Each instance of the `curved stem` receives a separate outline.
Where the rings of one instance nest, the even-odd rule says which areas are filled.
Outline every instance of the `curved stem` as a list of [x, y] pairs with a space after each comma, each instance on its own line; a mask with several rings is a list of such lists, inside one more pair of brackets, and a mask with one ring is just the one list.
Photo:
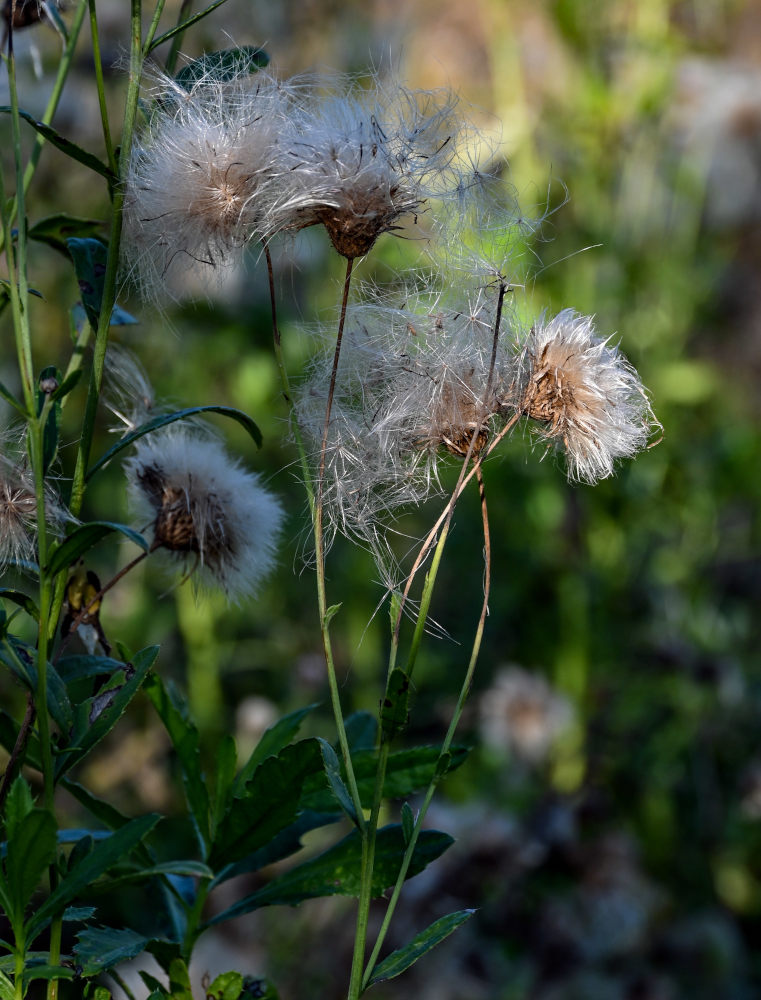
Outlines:
[[446, 771], [446, 760], [471, 687], [487, 617], [491, 578], [491, 549], [489, 524], [484, 481], [479, 463], [474, 470], [478, 479], [484, 537], [484, 598], [467, 669], [463, 680], [455, 709], [443, 743], [435, 771], [418, 814], [386, 912], [363, 977], [362, 988], [366, 988], [368, 984], [390, 925], [414, 852], [424, 819], [438, 784]]

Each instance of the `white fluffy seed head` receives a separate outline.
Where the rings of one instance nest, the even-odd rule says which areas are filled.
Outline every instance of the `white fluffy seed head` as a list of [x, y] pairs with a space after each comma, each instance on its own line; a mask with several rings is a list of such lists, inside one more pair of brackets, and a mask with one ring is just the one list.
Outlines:
[[569, 478], [593, 483], [612, 474], [616, 460], [631, 457], [645, 447], [654, 427], [658, 426], [637, 372], [610, 342], [596, 336], [593, 319], [566, 308], [548, 322], [542, 318], [532, 329], [523, 350], [520, 393], [517, 405], [521, 412], [536, 422], [538, 436], [549, 445], [556, 445], [565, 451]]
[[[0, 441], [0, 525], [0, 571], [9, 565], [19, 565], [36, 561], [36, 541], [38, 529], [38, 508], [33, 476], [23, 461], [18, 458], [8, 444], [7, 434]], [[45, 487], [45, 518], [48, 531], [55, 535], [59, 534], [64, 523], [70, 517], [51, 487]]]
[[106, 406], [120, 423], [111, 429], [122, 435], [133, 431], [152, 417], [157, 415], [155, 393], [147, 373], [138, 359], [130, 350], [110, 342], [106, 356], [104, 389], [102, 398]]
[[287, 93], [275, 80], [263, 74], [256, 74], [253, 84], [204, 82], [188, 93], [163, 81], [150, 123], [133, 148], [126, 181], [124, 217], [124, 268], [145, 298], [159, 302], [181, 294], [188, 270], [209, 281], [235, 262], [248, 240], [268, 237], [283, 225], [281, 179], [283, 172], [281, 151], [284, 133], [288, 133]]
[[[440, 492], [439, 467], [451, 455], [463, 460], [472, 445], [471, 456], [479, 453], [500, 416], [500, 385], [510, 361], [499, 344], [495, 372], [488, 394], [494, 323], [493, 304], [479, 297], [465, 313], [441, 308], [421, 313], [375, 305], [358, 306], [349, 310], [333, 400], [327, 445], [324, 488], [326, 522], [331, 528], [368, 545], [381, 563], [389, 565], [390, 551], [385, 534], [400, 512]], [[318, 462], [332, 362], [329, 348], [315, 363], [297, 398], [297, 418]]]
[[456, 186], [454, 165], [458, 135], [464, 124], [455, 113], [455, 102], [449, 92], [412, 92], [396, 84], [383, 85], [375, 79], [367, 89], [343, 79], [315, 86], [313, 98], [296, 109], [294, 120], [295, 135], [287, 155], [293, 168], [288, 178], [290, 207], [295, 210], [299, 228], [323, 223], [337, 252], [350, 259], [367, 254], [379, 235], [395, 228], [400, 217], [418, 212], [429, 197], [442, 195]]
[[262, 486], [257, 475], [245, 470], [228, 455], [216, 439], [182, 429], [170, 429], [140, 438], [133, 454], [125, 464], [130, 502], [137, 525], [150, 533], [154, 547], [163, 551], [202, 584], [220, 587], [231, 601], [254, 595], [274, 564], [277, 539], [283, 519], [283, 512], [278, 500]]

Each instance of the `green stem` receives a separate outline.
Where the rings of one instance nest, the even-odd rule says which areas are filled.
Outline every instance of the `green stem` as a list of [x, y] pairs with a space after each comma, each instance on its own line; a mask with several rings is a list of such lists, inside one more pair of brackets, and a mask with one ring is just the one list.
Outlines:
[[[143, 63], [143, 51], [141, 17], [141, 0], [131, 0], [131, 35], [129, 81], [124, 117], [120, 158], [120, 183], [114, 191], [110, 237], [104, 282], [104, 287], [95, 339], [93, 363], [85, 412], [73, 479], [69, 507], [75, 518], [81, 510], [84, 493], [85, 477], [90, 455], [100, 393], [112, 311], [115, 301], [122, 226], [122, 212], [124, 200], [124, 181], [129, 159], [137, 113], [140, 81]], [[157, 5], [149, 33], [150, 39], [155, 32], [163, 5], [162, 1]]]
[[204, 880], [199, 882], [194, 902], [188, 912], [187, 921], [187, 928], [181, 950], [181, 955], [184, 961], [189, 964], [194, 946], [201, 932], [199, 928], [204, 906], [209, 892], [209, 882]]
[[90, 16], [91, 34], [96, 81], [100, 113], [104, 139], [109, 166], [115, 175], [118, 169], [111, 136], [105, 92], [101, 57], [95, 0], [88, 0]]
[[388, 906], [362, 980], [362, 989], [366, 989], [386, 936], [411, 863], [417, 841], [427, 812], [439, 782], [446, 771], [445, 762], [470, 691], [483, 636], [488, 609], [491, 575], [491, 558], [490, 535], [484, 483], [479, 464], [477, 468], [484, 534], [484, 550], [485, 566], [483, 603], [467, 669], [460, 690], [457, 703], [445, 737], [433, 776], [426, 792], [416, 820]]
[[[165, 65], [165, 70], [170, 76], [174, 74], [184, 32], [179, 32], [173, 36], [172, 41]], [[190, 14], [192, 7], [192, 0], [183, 0], [178, 16], [177, 23], [178, 27]]]
[[[44, 124], [49, 125], [52, 121], [58, 106], [65, 82], [72, 64], [74, 52], [87, 8], [88, 0], [80, 0], [70, 27], [68, 40], [59, 63], [56, 77], [47, 106], [40, 120]], [[35, 172], [43, 148], [46, 140], [37, 134], [23, 178], [23, 192], [27, 191]], [[9, 207], [9, 216], [12, 222], [16, 214], [17, 202], [15, 196]], [[11, 245], [3, 233], [3, 238], [0, 242], [0, 251], [4, 245]]]
[[325, 571], [325, 556], [323, 522], [324, 506], [324, 475], [331, 413], [351, 281], [353, 261], [350, 257], [347, 263], [333, 365], [327, 403], [321, 448], [313, 522], [314, 530], [318, 608], [322, 641], [328, 676], [331, 701], [350, 792], [354, 806], [360, 831], [365, 835], [365, 821], [344, 724], [337, 678], [329, 629], [330, 618], [327, 605]]

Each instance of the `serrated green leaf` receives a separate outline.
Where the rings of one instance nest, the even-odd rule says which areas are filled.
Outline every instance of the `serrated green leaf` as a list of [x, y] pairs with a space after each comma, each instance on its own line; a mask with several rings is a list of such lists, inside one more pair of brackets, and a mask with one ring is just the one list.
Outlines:
[[103, 229], [103, 224], [98, 220], [74, 217], [62, 212], [41, 219], [28, 230], [28, 238], [47, 244], [57, 250], [68, 258], [70, 254], [65, 241], [72, 238], [97, 238]]
[[208, 80], [212, 83], [228, 82], [250, 74], [269, 64], [269, 56], [260, 48], [253, 46], [244, 46], [236, 48], [209, 52], [185, 66], [176, 74], [175, 81], [187, 91], [191, 91], [193, 87]]
[[240, 792], [233, 798], [227, 811], [220, 822], [209, 858], [210, 865], [215, 869], [239, 860], [264, 846], [296, 819], [303, 783], [308, 775], [322, 770], [322, 759], [319, 742], [309, 739], [284, 748], [276, 757], [269, 757], [259, 766]]
[[316, 703], [285, 715], [266, 730], [246, 763], [234, 781], [233, 792], [236, 796], [253, 774], [256, 769], [267, 757], [277, 755], [284, 747], [288, 745], [298, 732], [305, 717], [317, 707]]
[[242, 411], [231, 407], [216, 405], [208, 405], [188, 408], [168, 414], [159, 415], [151, 419], [123, 437], [94, 463], [89, 470], [86, 477], [88, 479], [117, 454], [127, 448], [144, 435], [177, 421], [206, 412], [215, 412], [235, 420], [242, 425], [252, 438], [259, 448], [262, 443], [262, 436], [258, 427], [252, 419]]
[[[42, 122], [23, 110], [19, 110], [19, 116], [52, 145], [68, 156], [82, 164], [107, 179], [112, 185], [117, 179], [106, 164], [101, 161], [95, 156], [59, 134], [53, 127]], [[11, 114], [13, 109], [9, 106], [0, 106], [0, 114]]]
[[345, 721], [345, 729], [348, 745], [353, 754], [356, 751], [375, 748], [378, 724], [375, 716], [371, 713], [364, 711], [358, 711], [348, 716]]
[[409, 715], [409, 691], [410, 683], [408, 675], [399, 668], [394, 668], [390, 674], [385, 695], [381, 704], [380, 716], [384, 740], [388, 741], [406, 729]]
[[207, 859], [210, 847], [210, 805], [205, 776], [201, 769], [200, 756], [200, 738], [197, 728], [188, 717], [186, 706], [182, 704], [176, 691], [166, 686], [158, 675], [153, 675], [145, 681], [144, 689], [153, 704], [169, 735], [178, 757], [183, 776], [183, 785], [188, 806], [203, 857]]
[[77, 935], [77, 942], [74, 946], [73, 952], [86, 977], [106, 971], [121, 963], [134, 958], [145, 950], [149, 938], [130, 929], [114, 929], [106, 927], [95, 927], [84, 930]]
[[56, 914], [62, 911], [77, 895], [129, 854], [144, 838], [160, 819], [155, 813], [135, 819], [97, 844], [89, 854], [64, 877], [48, 898], [31, 917], [27, 930], [28, 941], [32, 942]]
[[118, 523], [106, 521], [95, 521], [83, 524], [75, 528], [70, 535], [54, 548], [51, 555], [46, 568], [48, 575], [54, 575], [69, 568], [86, 552], [108, 535], [114, 532], [118, 532], [128, 538], [145, 551], [149, 550], [149, 544], [140, 534], [127, 526]]
[[92, 906], [84, 906], [78, 907], [70, 906], [65, 909], [61, 919], [65, 922], [81, 922], [89, 920], [96, 914], [96, 907]]
[[157, 658], [159, 650], [159, 646], [152, 646], [140, 651], [128, 666], [132, 670], [132, 674], [121, 687], [114, 691], [112, 700], [100, 712], [94, 720], [90, 719], [88, 703], [76, 706], [75, 718], [69, 745], [60, 749], [56, 762], [56, 777], [59, 778], [76, 763], [88, 754], [94, 746], [104, 738], [121, 717], [132, 699], [143, 684]]
[[14, 828], [8, 838], [6, 861], [6, 881], [13, 909], [12, 918], [14, 925], [22, 918], [25, 909], [44, 872], [55, 858], [57, 825], [54, 816], [46, 810], [33, 809]]
[[192, 16], [153, 40], [146, 54], [150, 53], [156, 48], [176, 35], [183, 33], [191, 26], [222, 5], [227, 0], [215, 0], [211, 4], [201, 11]]
[[353, 823], [358, 824], [357, 815], [349, 792], [342, 779], [340, 763], [333, 747], [325, 739], [319, 738], [325, 773], [329, 786], [338, 803]]
[[[274, 879], [265, 886], [216, 916], [209, 922], [210, 926], [269, 905], [295, 905], [309, 898], [336, 895], [359, 896], [362, 844], [360, 832], [355, 829], [344, 839], [324, 853]], [[405, 849], [401, 826], [394, 825], [379, 829], [377, 836], [371, 895], [378, 896], [397, 879]], [[438, 831], [424, 830], [420, 835], [407, 875], [410, 879], [442, 854], [453, 842], [453, 838]]]
[[401, 823], [404, 837], [405, 847], [408, 846], [411, 840], [415, 823], [414, 815], [411, 808], [407, 802], [402, 805], [401, 816]]
[[342, 814], [337, 810], [333, 813], [325, 814], [306, 811], [299, 813], [295, 821], [277, 834], [262, 848], [247, 855], [238, 861], [227, 865], [218, 872], [212, 883], [212, 887], [239, 875], [260, 870], [265, 867], [292, 855], [302, 849], [301, 837], [311, 830], [334, 823], [341, 819]]
[[367, 984], [370, 985], [396, 977], [410, 967], [421, 957], [431, 950], [472, 916], [475, 910], [467, 909], [452, 913], [439, 919], [418, 935], [406, 946], [395, 951], [375, 967]]

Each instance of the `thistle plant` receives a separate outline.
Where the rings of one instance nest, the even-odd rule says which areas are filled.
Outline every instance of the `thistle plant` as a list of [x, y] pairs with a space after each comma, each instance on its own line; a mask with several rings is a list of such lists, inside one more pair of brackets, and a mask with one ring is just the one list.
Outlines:
[[[523, 421], [543, 448], [565, 453], [569, 478], [597, 481], [646, 446], [656, 423], [638, 376], [610, 341], [597, 338], [592, 320], [567, 309], [526, 329], [508, 303], [515, 290], [501, 266], [486, 275], [481, 263], [457, 278], [425, 270], [381, 293], [353, 284], [354, 268], [386, 233], [442, 234], [436, 217], [465, 219], [489, 168], [473, 159], [473, 129], [450, 93], [419, 93], [373, 78], [366, 88], [342, 79], [277, 79], [260, 48], [210, 53], [177, 69], [177, 48], [186, 30], [221, 3], [192, 15], [183, 3], [179, 23], [160, 34], [165, 2], [157, 1], [144, 28], [140, 0], [132, 0], [129, 82], [121, 128], [109, 119], [100, 62], [96, 0], [79, 0], [66, 23], [55, 10], [66, 48], [46, 121], [22, 110], [16, 88], [13, 32], [54, 12], [53, 3], [26, 20], [10, 7], [7, 64], [15, 183], [0, 190], [7, 277], [2, 280], [17, 347], [18, 389], [0, 387], [24, 430], [3, 432], [0, 460], [0, 565], [24, 581], [0, 594], [15, 611], [0, 618], [0, 660], [27, 694], [23, 719], [4, 714], [0, 736], [9, 757], [0, 789], [4, 828], [0, 897], [11, 930], [0, 961], [0, 997], [21, 1000], [43, 979], [49, 995], [110, 996], [122, 961], [150, 951], [166, 978], [142, 974], [151, 998], [191, 996], [190, 962], [197, 939], [212, 926], [268, 906], [339, 894], [358, 898], [352, 965], [346, 976], [349, 999], [400, 973], [470, 918], [470, 909], [442, 915], [399, 950], [380, 957], [405, 883], [447, 849], [452, 838], [424, 825], [438, 783], [467, 756], [453, 741], [472, 683], [486, 620], [492, 573], [485, 462]], [[106, 597], [137, 565], [163, 559], [181, 587], [189, 578], [200, 601], [211, 587], [242, 605], [258, 597], [275, 562], [285, 510], [257, 472], [246, 468], [204, 422], [210, 412], [235, 420], [261, 445], [261, 432], [251, 416], [215, 401], [175, 410], [159, 400], [139, 360], [109, 340], [132, 318], [116, 302], [117, 289], [132, 286], [149, 305], [181, 297], [233, 265], [255, 244], [271, 290], [273, 346], [310, 511], [320, 632], [335, 724], [334, 738], [295, 739], [309, 707], [272, 724], [248, 758], [240, 761], [231, 736], [218, 742], [212, 770], [201, 767], [201, 737], [178, 691], [164, 681], [158, 648], [130, 651], [110, 636]], [[476, 481], [485, 561], [483, 602], [455, 708], [440, 745], [405, 747], [412, 677], [428, 629], [436, 581], [459, 497]], [[74, 271], [83, 299], [70, 313], [75, 344], [64, 368], [35, 369], [42, 349], [30, 296], [30, 240], [49, 238], [26, 201], [43, 142], [53, 143], [104, 182], [113, 204], [107, 240], [92, 235], [89, 221], [62, 216], [58, 243]], [[83, 762], [141, 692], [147, 696], [169, 734], [181, 768], [194, 856], [166, 859], [156, 815], [127, 818], [75, 780]], [[391, 624], [387, 663], [374, 678], [380, 711], [345, 717], [333, 650], [332, 622], [341, 623], [340, 605], [328, 602], [329, 543], [337, 532], [368, 549], [388, 590]], [[346, 264], [336, 323], [318, 338], [308, 372], [295, 387], [283, 357], [272, 261], [281, 242], [315, 225]], [[106, 162], [56, 133], [50, 123], [86, 13], [90, 20]], [[296, 862], [211, 917], [206, 900], [222, 882], [298, 854], [303, 833], [342, 822], [348, 831], [318, 856]], [[131, 881], [143, 886], [159, 918], [104, 928], [90, 894], [93, 883], [108, 893]], [[110, 465], [122, 465], [132, 523], [90, 517], [87, 488]], [[205, 987], [208, 997], [275, 996], [274, 987], [230, 971]], [[90, 566], [96, 550], [120, 537], [139, 549], [104, 583]], [[425, 537], [398, 542], [397, 521], [406, 512], [438, 498], [439, 508]], [[90, 829], [60, 828], [56, 789], [65, 788], [92, 817]], [[81, 427], [74, 463], [60, 444], [61, 412], [80, 407]], [[94, 457], [102, 401], [119, 422], [117, 442]], [[399, 823], [379, 826], [384, 799], [403, 798]], [[386, 907], [378, 933], [370, 936], [370, 902], [386, 892]], [[508, 212], [492, 224], [507, 247], [518, 224]], [[21, 122], [39, 131], [29, 159], [24, 163]], [[171, 42], [164, 69], [155, 68], [152, 53]], [[89, 382], [85, 401], [77, 393], [83, 374]]]

